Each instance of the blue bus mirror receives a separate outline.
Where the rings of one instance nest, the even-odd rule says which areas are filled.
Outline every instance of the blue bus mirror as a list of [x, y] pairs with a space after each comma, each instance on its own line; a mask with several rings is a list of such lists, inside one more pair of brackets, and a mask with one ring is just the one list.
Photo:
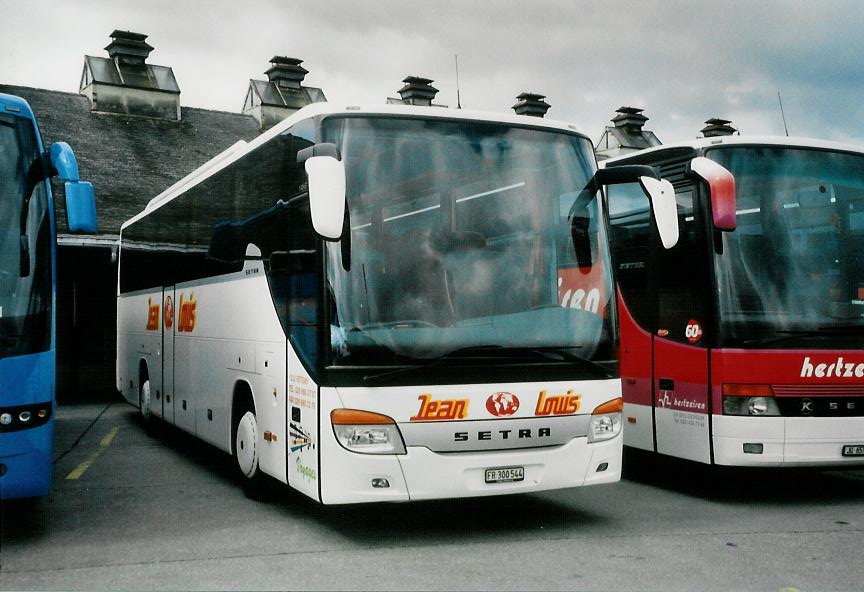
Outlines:
[[84, 181], [66, 181], [65, 186], [67, 221], [69, 232], [74, 233], [93, 233], [97, 232], [95, 197], [92, 183]]
[[50, 148], [50, 157], [51, 163], [59, 178], [63, 181], [79, 181], [80, 178], [77, 160], [71, 147], [65, 142], [55, 142]]

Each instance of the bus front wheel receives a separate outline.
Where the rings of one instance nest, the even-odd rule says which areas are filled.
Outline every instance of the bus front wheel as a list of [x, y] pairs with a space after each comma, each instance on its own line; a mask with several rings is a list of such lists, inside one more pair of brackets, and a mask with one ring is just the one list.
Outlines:
[[235, 426], [234, 451], [235, 463], [240, 475], [241, 483], [245, 494], [252, 499], [263, 499], [265, 495], [265, 477], [259, 467], [259, 443], [257, 418], [252, 410], [247, 410], [240, 414]]
[[151, 403], [151, 388], [149, 378], [144, 378], [139, 389], [139, 403], [141, 419], [145, 427], [149, 427], [152, 422]]

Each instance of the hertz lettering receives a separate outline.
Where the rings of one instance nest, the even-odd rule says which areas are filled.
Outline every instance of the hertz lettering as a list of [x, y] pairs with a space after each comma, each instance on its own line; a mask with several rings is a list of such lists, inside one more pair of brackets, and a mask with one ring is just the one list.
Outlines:
[[809, 357], [805, 357], [802, 366], [800, 376], [802, 378], [816, 377], [817, 378], [864, 378], [864, 363], [847, 362], [841, 357], [830, 363], [819, 363], [814, 365], [811, 361]]
[[[541, 438], [551, 437], [551, 428], [545, 427], [536, 430], [536, 432], [529, 428], [517, 429], [516, 430], [510, 429], [493, 431], [489, 430], [476, 432], [475, 439], [481, 441]], [[454, 442], [466, 442], [470, 440], [471, 436], [470, 432], [456, 432], [454, 435]]]
[[428, 394], [422, 394], [418, 398], [421, 402], [420, 408], [416, 415], [410, 418], [410, 421], [444, 421], [449, 420], [464, 419], [467, 415], [469, 400], [440, 400], [436, 401], [432, 400], [432, 396]]
[[581, 395], [575, 395], [573, 390], [569, 389], [565, 395], [547, 396], [547, 390], [541, 390], [535, 410], [535, 416], [550, 416], [571, 415], [577, 413], [581, 405]]

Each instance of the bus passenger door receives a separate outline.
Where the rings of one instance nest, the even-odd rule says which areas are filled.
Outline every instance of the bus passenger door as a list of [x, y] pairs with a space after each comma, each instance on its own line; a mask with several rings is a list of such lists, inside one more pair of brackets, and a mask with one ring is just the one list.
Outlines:
[[171, 424], [175, 423], [174, 407], [175, 403], [174, 388], [174, 359], [175, 313], [175, 291], [174, 286], [164, 287], [162, 298], [163, 305], [162, 310], [163, 314], [162, 325], [163, 329], [162, 342], [163, 361], [162, 366], [162, 385], [163, 389], [162, 406], [162, 416], [164, 420]]
[[710, 398], [708, 331], [710, 327], [710, 272], [705, 227], [698, 208], [694, 207], [696, 187], [676, 187], [679, 218], [680, 238], [676, 246], [666, 251], [657, 243], [654, 260], [657, 297], [657, 323], [653, 343], [653, 388], [656, 448], [657, 452], [705, 463], [711, 463], [710, 428], [711, 403]]
[[655, 243], [659, 243], [659, 237], [653, 228], [648, 200], [636, 183], [607, 186], [611, 245], [618, 293], [619, 348], [625, 423], [624, 428], [624, 442], [626, 446], [651, 451], [655, 450], [653, 394], [652, 379], [653, 341], [656, 325], [656, 286], [654, 268]]

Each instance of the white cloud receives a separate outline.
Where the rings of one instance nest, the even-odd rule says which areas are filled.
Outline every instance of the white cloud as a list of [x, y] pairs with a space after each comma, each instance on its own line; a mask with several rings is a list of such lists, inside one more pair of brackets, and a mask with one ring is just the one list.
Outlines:
[[308, 2], [273, 0], [238, 3], [115, 0], [111, 2], [33, 0], [0, 22], [4, 45], [0, 58], [0, 81], [76, 92], [84, 54], [103, 55], [109, 32], [116, 28], [146, 33], [155, 49], [151, 62], [174, 67], [185, 105], [238, 111], [250, 78], [262, 78], [272, 54], [304, 58], [308, 84], [321, 87], [331, 99], [358, 102], [380, 102], [396, 93], [404, 76], [414, 74], [433, 78], [440, 91], [439, 102], [456, 106], [454, 54], [459, 54], [463, 107], [507, 111], [520, 91], [547, 94], [551, 117], [572, 121], [596, 139], [618, 106], [628, 104], [646, 109], [650, 127], [665, 142], [695, 137], [708, 117], [725, 116], [744, 132], [783, 133], [776, 93], [781, 90], [791, 133], [864, 142], [864, 108], [860, 99], [864, 86], [864, 4], [858, 0], [833, 0], [831, 4], [786, 0], [694, 2], [651, 0], [636, 2], [476, 0], [440, 1], [401, 0]]

